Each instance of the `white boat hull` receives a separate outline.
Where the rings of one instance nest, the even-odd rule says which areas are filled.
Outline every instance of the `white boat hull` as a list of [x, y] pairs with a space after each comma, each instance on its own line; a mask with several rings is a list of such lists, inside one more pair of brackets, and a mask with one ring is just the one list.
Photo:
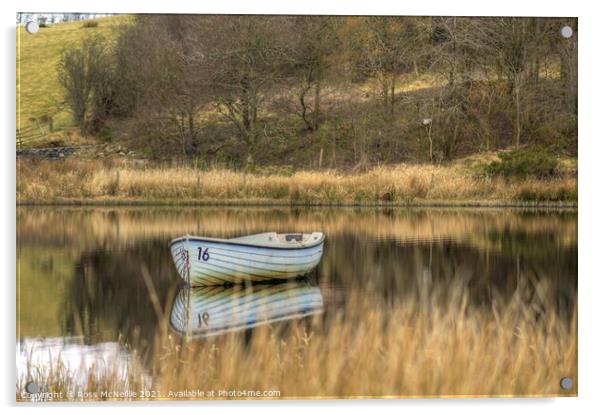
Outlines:
[[[221, 285], [227, 283], [239, 283], [245, 281], [264, 281], [276, 279], [287, 279], [307, 274], [318, 265], [322, 257], [324, 237], [322, 233], [315, 233], [316, 237], [308, 243], [291, 243], [289, 247], [282, 243], [275, 246], [250, 244], [243, 238], [238, 238], [227, 240], [220, 240], [211, 238], [191, 237], [178, 238], [170, 243], [170, 250], [177, 270], [180, 276], [191, 285]], [[260, 234], [259, 236], [276, 234]]]

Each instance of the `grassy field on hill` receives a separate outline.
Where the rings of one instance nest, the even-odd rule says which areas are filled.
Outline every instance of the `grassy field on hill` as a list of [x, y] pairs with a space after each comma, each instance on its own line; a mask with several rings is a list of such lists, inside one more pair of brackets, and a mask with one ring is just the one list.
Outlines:
[[[62, 50], [76, 45], [87, 36], [94, 35], [101, 35], [110, 41], [114, 39], [120, 26], [128, 22], [129, 16], [113, 16], [97, 19], [98, 27], [84, 27], [84, 22], [80, 21], [50, 24], [46, 27], [40, 28], [39, 32], [32, 35], [26, 32], [23, 26], [17, 27], [17, 126], [18, 138], [22, 139], [24, 144], [31, 145], [45, 145], [55, 137], [62, 138], [73, 125], [71, 113], [64, 103], [64, 93], [61, 89], [57, 76], [57, 66], [60, 60]], [[48, 128], [52, 119], [52, 131]], [[77, 137], [70, 137], [72, 141]]]

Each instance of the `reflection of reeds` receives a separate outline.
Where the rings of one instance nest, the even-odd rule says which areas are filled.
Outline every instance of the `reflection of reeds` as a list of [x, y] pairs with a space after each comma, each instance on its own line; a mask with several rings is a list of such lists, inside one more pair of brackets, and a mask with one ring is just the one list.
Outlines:
[[128, 243], [147, 238], [162, 237], [168, 240], [186, 233], [224, 237], [230, 237], [267, 231], [300, 232], [323, 231], [328, 238], [337, 234], [349, 232], [352, 223], [354, 233], [374, 238], [388, 238], [405, 241], [448, 239], [460, 240], [480, 246], [490, 243], [489, 236], [494, 233], [498, 234], [519, 232], [530, 235], [553, 233], [560, 246], [575, 245], [577, 240], [576, 211], [567, 211], [563, 214], [542, 214], [532, 215], [520, 210], [496, 209], [464, 209], [380, 210], [321, 208], [294, 210], [287, 208], [206, 208], [53, 208], [20, 208], [17, 212], [17, 232], [21, 242], [43, 237], [50, 241], [54, 240], [62, 246], [70, 241], [79, 247], [102, 245], [106, 241]]
[[[169, 391], [196, 390], [280, 390], [281, 398], [310, 397], [400, 396], [571, 395], [577, 394], [577, 382], [572, 390], [564, 392], [559, 387], [559, 379], [565, 375], [577, 380], [577, 310], [559, 310], [553, 301], [534, 308], [517, 293], [509, 302], [494, 302], [492, 306], [473, 305], [468, 300], [465, 286], [458, 282], [446, 287], [427, 289], [419, 296], [391, 304], [367, 302], [358, 290], [350, 295], [344, 313], [330, 316], [324, 320], [317, 317], [309, 324], [302, 320], [256, 328], [251, 337], [242, 333], [234, 333], [199, 341], [187, 341], [163, 330], [157, 335], [155, 353], [151, 361], [153, 385], [166, 398]], [[121, 390], [125, 388], [122, 378], [116, 379], [107, 377], [88, 379], [85, 389], [110, 388]], [[76, 379], [52, 378], [39, 380], [49, 391], [68, 390], [77, 384]], [[143, 373], [132, 372], [127, 375], [128, 389], [134, 390], [144, 381]], [[16, 394], [19, 400], [23, 385], [21, 381]]]
[[577, 180], [572, 175], [543, 181], [532, 179], [510, 182], [500, 179], [484, 179], [462, 166], [402, 165], [394, 167], [377, 167], [365, 173], [345, 174], [334, 171], [303, 171], [290, 175], [259, 175], [219, 169], [201, 171], [188, 167], [160, 168], [145, 168], [104, 164], [97, 161], [66, 160], [60, 163], [44, 161], [18, 161], [17, 201], [50, 202], [64, 200], [130, 202], [135, 201], [178, 204], [202, 201], [206, 202], [281, 203], [301, 205], [326, 204], [376, 204], [467, 203], [476, 201], [483, 204], [517, 202], [577, 202]]

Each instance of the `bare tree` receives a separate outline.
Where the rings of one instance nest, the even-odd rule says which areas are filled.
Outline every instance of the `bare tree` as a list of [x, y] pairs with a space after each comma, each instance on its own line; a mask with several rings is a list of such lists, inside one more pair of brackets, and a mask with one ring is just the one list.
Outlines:
[[90, 106], [94, 93], [101, 98], [107, 77], [107, 63], [109, 56], [107, 45], [105, 39], [99, 36], [86, 38], [79, 47], [72, 48], [63, 50], [58, 67], [58, 75], [59, 81], [65, 91], [67, 102], [72, 111], [75, 123], [79, 126], [81, 132], [85, 134]]
[[[340, 41], [337, 31], [342, 19], [331, 16], [295, 16], [293, 26], [293, 42], [294, 64], [297, 71], [300, 84], [297, 95], [299, 104], [299, 113], [308, 130], [317, 131], [320, 125], [321, 117], [321, 95], [324, 80], [332, 64], [332, 58], [340, 46]], [[313, 97], [309, 97], [313, 91]]]
[[505, 18], [490, 18], [482, 21], [480, 39], [501, 70], [506, 79], [508, 90], [512, 96], [514, 109], [514, 142], [516, 147], [521, 146], [523, 120], [526, 116], [525, 108], [526, 106], [525, 99], [527, 95], [526, 86], [529, 76], [529, 64], [540, 52], [538, 45], [538, 38], [539, 32], [531, 30], [529, 18]]
[[396, 88], [398, 77], [401, 73], [408, 72], [415, 70], [416, 56], [427, 37], [427, 33], [424, 26], [419, 18], [400, 18], [376, 16], [363, 18], [362, 24], [356, 25], [352, 35], [350, 47], [352, 59], [360, 71], [378, 81], [380, 88], [380, 94], [384, 110], [394, 116], [396, 97]]
[[[577, 88], [578, 84], [577, 79], [577, 51], [578, 47], [577, 36], [577, 23], [576, 19], [569, 19], [567, 27], [573, 32], [569, 37], [557, 36], [557, 46], [560, 59], [560, 72], [562, 88], [566, 106], [572, 114], [577, 115]], [[560, 24], [554, 27], [557, 31]]]
[[116, 105], [120, 114], [128, 116], [134, 115], [142, 123], [150, 123], [163, 133], [165, 143], [171, 145], [175, 144], [183, 157], [194, 155], [199, 127], [197, 119], [200, 108], [209, 102], [211, 96], [206, 87], [207, 83], [204, 77], [190, 63], [203, 45], [195, 43], [191, 34], [197, 16], [165, 15], [152, 16], [140, 16], [135, 23], [122, 32], [117, 43], [116, 57], [118, 70], [118, 83], [122, 86], [116, 98]]
[[219, 113], [237, 129], [239, 136], [248, 148], [248, 160], [252, 160], [252, 156], [258, 135], [258, 122], [259, 112], [266, 94], [277, 85], [284, 83], [287, 78], [287, 71], [292, 61], [292, 52], [289, 44], [284, 41], [287, 28], [292, 22], [292, 18], [281, 16], [203, 16], [196, 19], [193, 24], [191, 33], [197, 45], [202, 45], [202, 50], [197, 50], [187, 59], [197, 71], [210, 75], [209, 85], [215, 106]]

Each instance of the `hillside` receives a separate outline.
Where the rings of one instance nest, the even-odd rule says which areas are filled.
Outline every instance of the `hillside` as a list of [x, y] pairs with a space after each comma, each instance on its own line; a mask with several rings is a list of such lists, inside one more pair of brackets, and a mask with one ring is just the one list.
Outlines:
[[[94, 158], [118, 155], [169, 163], [240, 170], [275, 166], [299, 170], [341, 169], [356, 172], [378, 166], [405, 163], [442, 164], [480, 153], [519, 148], [544, 147], [559, 158], [577, 156], [576, 41], [557, 38], [558, 19], [513, 19], [509, 20], [346, 17], [143, 15], [107, 17], [97, 20], [98, 27], [79, 22], [53, 24], [33, 36], [18, 28], [18, 143], [21, 147], [68, 146], [95, 143]], [[63, 70], [71, 86], [68, 96], [59, 83], [58, 69], [63, 49], [73, 54]], [[516, 27], [538, 23], [538, 33], [523, 33], [519, 39], [513, 39]], [[513, 62], [516, 47], [529, 53], [520, 54], [520, 63]], [[474, 26], [485, 30], [475, 35]]]
[[[18, 105], [17, 123], [19, 146], [17, 199], [22, 203], [133, 203], [266, 202], [312, 204], [564, 204], [577, 202], [577, 40], [559, 37], [557, 29], [565, 21], [552, 18], [516, 18], [508, 19], [395, 17], [160, 15], [102, 17], [95, 28], [81, 21], [51, 25], [33, 36], [18, 28]], [[69, 90], [68, 96], [57, 78], [60, 61]], [[532, 32], [516, 30], [528, 25], [540, 28]], [[80, 144], [97, 144], [77, 149]]]
[[[118, 28], [129, 20], [129, 16], [112, 16], [96, 19], [98, 27], [84, 27], [84, 21], [57, 23], [40, 28], [39, 32], [33, 35], [26, 32], [23, 26], [17, 27], [17, 125], [18, 139], [22, 140], [24, 145], [31, 146], [46, 144], [50, 141], [64, 137], [68, 128], [73, 126], [71, 115], [63, 103], [63, 97], [57, 77], [57, 67], [62, 49], [74, 46], [87, 36], [92, 35], [102, 35], [108, 40], [114, 39]], [[77, 140], [77, 136], [70, 139]]]

